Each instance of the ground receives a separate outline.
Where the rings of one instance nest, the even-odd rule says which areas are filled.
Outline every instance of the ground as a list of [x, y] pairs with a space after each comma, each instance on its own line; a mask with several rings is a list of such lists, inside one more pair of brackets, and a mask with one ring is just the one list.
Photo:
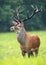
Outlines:
[[0, 65], [46, 65], [46, 31], [31, 31], [33, 32], [29, 31], [31, 32], [27, 32], [31, 34], [36, 34], [40, 37], [41, 43], [39, 50], [39, 53], [37, 57], [32, 57], [28, 58], [27, 54], [26, 57], [23, 58], [23, 55], [22, 57], [21, 52], [19, 44], [17, 41], [16, 37], [16, 33], [14, 32], [12, 32], [8, 33], [10, 32], [4, 33], [0, 33]]

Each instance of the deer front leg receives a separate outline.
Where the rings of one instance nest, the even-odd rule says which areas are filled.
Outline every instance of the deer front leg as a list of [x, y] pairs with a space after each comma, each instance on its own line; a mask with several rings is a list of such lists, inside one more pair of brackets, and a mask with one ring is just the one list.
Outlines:
[[25, 56], [26, 50], [24, 49], [26, 48], [21, 45], [20, 47], [22, 52], [22, 56]]
[[26, 52], [27, 51], [22, 51], [22, 56], [24, 57]]
[[28, 51], [28, 57], [33, 56], [34, 56], [33, 53], [33, 51]]

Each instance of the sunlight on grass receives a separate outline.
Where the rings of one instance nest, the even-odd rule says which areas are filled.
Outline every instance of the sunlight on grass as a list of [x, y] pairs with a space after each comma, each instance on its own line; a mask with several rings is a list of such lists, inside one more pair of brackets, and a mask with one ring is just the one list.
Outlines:
[[13, 57], [11, 58], [6, 58], [2, 60], [1, 59], [0, 65], [46, 65], [46, 58], [42, 57], [44, 58], [40, 57], [39, 57], [35, 58], [37, 57], [33, 58], [32, 57], [30, 58], [26, 58], [28, 57], [24, 58], [20, 57], [20, 58]]
[[38, 56], [36, 57], [32, 57], [28, 58], [27, 54], [24, 58], [22, 57], [20, 47], [18, 41], [17, 43], [16, 34], [14, 32], [10, 33], [0, 33], [0, 65], [46, 65], [46, 31], [34, 31], [30, 32], [27, 32], [31, 34], [36, 34], [40, 37], [41, 41], [41, 43]]

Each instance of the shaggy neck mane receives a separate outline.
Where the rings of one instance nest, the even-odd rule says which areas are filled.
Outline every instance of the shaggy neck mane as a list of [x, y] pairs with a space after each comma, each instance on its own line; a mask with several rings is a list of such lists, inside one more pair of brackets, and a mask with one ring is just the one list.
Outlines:
[[26, 32], [24, 28], [21, 28], [21, 29], [17, 31], [17, 38], [20, 44], [25, 45], [26, 36]]

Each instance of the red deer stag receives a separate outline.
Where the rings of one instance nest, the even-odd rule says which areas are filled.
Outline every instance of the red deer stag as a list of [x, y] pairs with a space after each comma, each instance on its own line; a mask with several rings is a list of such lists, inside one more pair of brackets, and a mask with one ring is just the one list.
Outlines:
[[35, 9], [32, 15], [22, 21], [21, 21], [17, 19], [15, 19], [12, 23], [15, 25], [13, 26], [9, 29], [16, 31], [17, 37], [18, 42], [20, 43], [20, 47], [22, 52], [22, 55], [25, 56], [25, 53], [28, 53], [28, 57], [29, 57], [31, 56], [29, 55], [34, 56], [33, 52], [34, 52], [36, 56], [38, 53], [39, 48], [40, 44], [40, 39], [37, 35], [33, 34], [28, 34], [25, 29], [24, 26], [23, 21], [25, 21], [32, 18], [35, 14], [41, 11], [42, 10]]

